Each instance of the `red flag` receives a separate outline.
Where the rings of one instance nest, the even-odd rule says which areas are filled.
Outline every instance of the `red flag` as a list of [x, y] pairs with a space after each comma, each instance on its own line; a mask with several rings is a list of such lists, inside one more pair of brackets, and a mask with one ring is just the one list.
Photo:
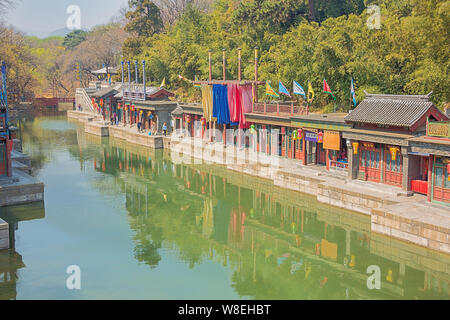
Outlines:
[[330, 94], [333, 98], [334, 99], [336, 99], [333, 93], [332, 92], [332, 91], [325, 79], [324, 80], [323, 91], [326, 93]]

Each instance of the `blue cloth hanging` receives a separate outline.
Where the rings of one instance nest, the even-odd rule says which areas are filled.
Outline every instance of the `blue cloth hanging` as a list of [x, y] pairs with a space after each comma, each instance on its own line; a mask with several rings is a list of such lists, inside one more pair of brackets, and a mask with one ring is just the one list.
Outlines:
[[227, 86], [223, 85], [215, 84], [213, 86], [213, 115], [217, 120], [217, 124], [235, 124], [231, 123], [230, 116], [228, 101], [228, 93]]

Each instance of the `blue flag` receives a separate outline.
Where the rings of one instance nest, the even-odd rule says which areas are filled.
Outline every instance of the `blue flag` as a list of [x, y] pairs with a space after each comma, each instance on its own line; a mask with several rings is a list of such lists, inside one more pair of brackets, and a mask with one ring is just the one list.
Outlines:
[[351, 94], [354, 105], [355, 107], [357, 104], [356, 97], [355, 95], [354, 82], [352, 77], [351, 84]]
[[285, 96], [291, 97], [290, 93], [289, 92], [285, 86], [283, 85], [281, 81], [279, 81], [279, 93], [282, 94], [287, 95]]
[[300, 84], [295, 81], [293, 81], [293, 93], [298, 95], [302, 95], [305, 99], [306, 98], [306, 94], [304, 89]]

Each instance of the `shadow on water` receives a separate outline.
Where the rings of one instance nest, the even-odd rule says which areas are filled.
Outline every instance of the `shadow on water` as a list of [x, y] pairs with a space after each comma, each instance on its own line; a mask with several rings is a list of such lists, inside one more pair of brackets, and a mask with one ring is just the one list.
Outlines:
[[19, 270], [26, 267], [21, 255], [16, 250], [15, 243], [16, 233], [19, 229], [21, 224], [31, 220], [44, 219], [45, 217], [45, 210], [43, 201], [38, 203], [2, 208], [0, 210], [0, 217], [9, 224], [9, 237], [10, 249], [6, 250], [0, 251], [0, 300], [7, 300], [16, 299], [17, 291], [16, 287], [18, 278], [19, 278], [18, 271]]
[[[54, 152], [68, 152], [70, 158], [79, 164], [79, 176], [92, 169], [97, 178], [89, 183], [101, 196], [124, 197], [128, 228], [132, 231], [133, 258], [151, 270], [159, 270], [167, 258], [166, 252], [174, 252], [178, 263], [186, 264], [191, 270], [210, 262], [220, 265], [230, 272], [221, 276], [230, 278], [230, 285], [237, 297], [257, 299], [448, 299], [449, 267], [450, 261], [447, 255], [379, 235], [371, 232], [370, 217], [318, 203], [313, 197], [277, 187], [265, 180], [230, 171], [222, 166], [207, 164], [178, 164], [171, 161], [170, 153], [125, 144], [119, 140], [101, 138], [85, 134], [81, 125], [73, 129], [60, 119], [58, 125], [47, 120], [24, 126], [24, 140], [33, 141], [26, 145], [33, 158], [37, 158], [36, 173], [52, 160]], [[5, 268], [17, 276], [17, 269], [24, 268], [20, 254], [10, 250], [0, 255], [0, 272]], [[367, 285], [367, 268], [373, 265], [380, 267], [381, 290], [370, 290]], [[15, 298], [15, 289], [3, 289], [0, 283], [0, 299], [9, 294]], [[13, 216], [21, 216], [19, 209], [12, 208]], [[79, 205], [83, 206], [83, 200], [79, 198]]]

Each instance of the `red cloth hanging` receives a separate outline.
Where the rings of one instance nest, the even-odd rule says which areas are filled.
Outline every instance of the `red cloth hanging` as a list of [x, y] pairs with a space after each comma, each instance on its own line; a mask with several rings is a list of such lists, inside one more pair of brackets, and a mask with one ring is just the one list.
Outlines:
[[239, 86], [235, 84], [232, 84], [227, 86], [228, 90], [228, 102], [230, 114], [230, 121], [236, 123], [240, 122], [240, 116], [242, 107], [240, 89], [239, 91]]
[[245, 117], [244, 113], [249, 113], [252, 111], [253, 97], [253, 91], [252, 86], [248, 85], [244, 86], [237, 87], [240, 94], [239, 94], [241, 102], [241, 105], [239, 118], [240, 128], [245, 129], [249, 128], [251, 123], [247, 123]]

